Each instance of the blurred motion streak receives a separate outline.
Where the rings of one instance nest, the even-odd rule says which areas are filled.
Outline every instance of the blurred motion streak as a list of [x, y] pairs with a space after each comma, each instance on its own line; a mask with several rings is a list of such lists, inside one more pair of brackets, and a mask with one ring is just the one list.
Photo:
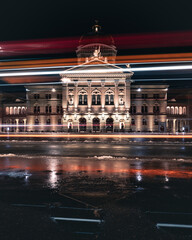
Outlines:
[[126, 139], [133, 138], [141, 138], [158, 139], [167, 138], [176, 139], [174, 138], [181, 139], [192, 139], [192, 135], [188, 134], [184, 134], [182, 133], [181, 135], [175, 134], [177, 135], [171, 134], [140, 134], [136, 135], [132, 134], [92, 134], [53, 134], [55, 133], [49, 134], [42, 134], [44, 133], [36, 134], [15, 134], [9, 133], [9, 135], [5, 133], [6, 134], [0, 134], [0, 137], [5, 138], [9, 136], [9, 137], [13, 137], [30, 138], [32, 137], [37, 138], [128, 138]]
[[[62, 37], [64, 38], [42, 39], [37, 39], [17, 41], [6, 41], [0, 42], [0, 57], [10, 57], [22, 55], [29, 55], [52, 54], [65, 53], [74, 52], [79, 42], [80, 37]], [[187, 47], [192, 46], [192, 31], [179, 31], [177, 32], [167, 32], [153, 33], [133, 34], [115, 35], [113, 36], [115, 44], [118, 49], [127, 49], [150, 48], [154, 48], [177, 47]], [[89, 44], [91, 39], [90, 40], [88, 36], [87, 40], [87, 44]], [[105, 42], [105, 36], [103, 36], [103, 42]]]
[[[0, 69], [8, 70], [9, 69], [29, 68], [52, 67], [54, 67], [73, 66], [77, 64], [77, 58], [63, 58], [59, 59], [52, 59], [24, 60], [19, 60], [15, 61], [11, 60], [7, 61], [0, 61]], [[171, 53], [169, 54], [159, 54], [139, 55], [135, 55], [117, 56], [116, 59], [116, 64], [127, 63], [145, 63], [170, 62], [191, 61], [192, 61], [192, 53]], [[110, 57], [107, 58], [110, 60]]]

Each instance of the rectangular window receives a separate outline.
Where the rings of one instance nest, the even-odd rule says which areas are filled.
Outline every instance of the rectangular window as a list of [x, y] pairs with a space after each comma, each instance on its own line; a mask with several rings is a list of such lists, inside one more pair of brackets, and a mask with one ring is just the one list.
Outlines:
[[101, 96], [99, 95], [97, 95], [97, 105], [100, 105], [101, 103]]
[[57, 99], [62, 99], [62, 94], [57, 94]]
[[105, 104], [108, 105], [109, 105], [109, 95], [105, 95]]
[[148, 94], [142, 94], [142, 99], [147, 99], [148, 98]]
[[147, 122], [144, 118], [142, 122], [143, 125], [147, 125]]
[[131, 94], [131, 99], [136, 99], [136, 94]]
[[39, 99], [40, 97], [40, 95], [38, 94], [34, 94], [34, 99]]
[[82, 105], [82, 95], [79, 95], [79, 105]]
[[47, 125], [50, 125], [51, 122], [50, 119], [47, 119]]
[[153, 98], [155, 99], [159, 99], [159, 94], [153, 94]]
[[87, 95], [84, 95], [84, 105], [87, 105]]
[[146, 106], [142, 106], [141, 109], [141, 111], [143, 114], [148, 113], [148, 107]]
[[114, 103], [114, 95], [110, 95], [110, 104], [113, 105]]
[[47, 94], [45, 95], [46, 99], [51, 99], [51, 94]]
[[92, 105], [95, 105], [96, 103], [96, 96], [94, 95], [92, 95]]
[[156, 118], [154, 121], [154, 125], [158, 125], [158, 120]]

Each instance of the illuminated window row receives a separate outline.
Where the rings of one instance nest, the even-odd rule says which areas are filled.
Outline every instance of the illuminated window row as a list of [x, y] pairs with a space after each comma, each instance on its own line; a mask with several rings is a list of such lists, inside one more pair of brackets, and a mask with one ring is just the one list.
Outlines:
[[20, 106], [16, 107], [6, 107], [5, 111], [6, 113], [6, 115], [21, 115], [24, 114], [22, 115], [26, 114], [26, 110], [27, 108], [23, 106]]
[[181, 114], [186, 115], [186, 107], [184, 106], [185, 107], [179, 106], [180, 107], [176, 106], [170, 106], [172, 107], [168, 106], [167, 107], [166, 112], [168, 113], [166, 114], [179, 115], [183, 115]]

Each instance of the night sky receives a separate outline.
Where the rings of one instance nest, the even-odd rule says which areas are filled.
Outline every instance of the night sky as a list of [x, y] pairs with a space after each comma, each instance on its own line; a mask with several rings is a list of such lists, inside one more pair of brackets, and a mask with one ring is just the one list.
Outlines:
[[99, 19], [99, 24], [103, 26], [103, 31], [107, 33], [116, 34], [127, 33], [125, 34], [134, 33], [161, 32], [168, 31], [177, 31], [192, 30], [192, 16], [191, 12], [192, 8], [192, 1], [189, 0], [185, 1], [160, 0], [162, 1], [150, 0], [146, 1], [142, 0], [136, 0], [130, 1], [126, 0], [110, 1], [103, 0], [93, 1], [79, 1], [65, 0], [61, 1], [53, 0], [28, 1], [24, 0], [18, 1], [8, 0], [1, 2], [0, 24], [1, 28], [0, 41], [12, 40], [16, 40], [63, 37], [70, 36], [79, 36], [86, 32], [90, 31], [95, 19]]
[[[185, 1], [171, 0], [150, 0], [146, 1], [142, 0], [136, 0], [130, 1], [126, 0], [110, 1], [103, 0], [93, 1], [89, 0], [83, 1], [79, 1], [65, 0], [61, 1], [53, 0], [15, 1], [6, 0], [1, 2], [0, 27], [0, 41], [6, 42], [12, 40], [23, 40], [65, 37], [79, 37], [89, 32], [97, 19], [102, 27], [102, 32], [109, 34], [137, 34], [154, 33], [182, 31], [192, 31], [192, 0]], [[118, 50], [118, 55], [137, 54], [143, 54], [175, 52], [191, 52], [192, 47], [183, 48], [173, 47], [166, 49], [160, 48], [156, 49], [152, 48], [146, 49], [128, 49]], [[166, 78], [167, 75], [154, 76], [150, 73], [144, 76], [137, 74], [134, 75], [135, 78]], [[191, 72], [187, 74], [176, 77], [191, 77]], [[185, 83], [186, 86], [191, 85], [191, 80]], [[75, 57], [75, 50], [70, 56]], [[67, 54], [61, 56], [67, 57]]]

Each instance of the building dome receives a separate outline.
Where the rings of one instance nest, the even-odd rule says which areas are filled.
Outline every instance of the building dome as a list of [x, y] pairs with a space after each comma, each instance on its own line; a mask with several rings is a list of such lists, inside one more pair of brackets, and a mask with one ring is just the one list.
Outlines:
[[76, 52], [77, 54], [78, 59], [78, 63], [82, 63], [85, 62], [86, 59], [92, 57], [95, 50], [95, 49], [99, 49], [100, 53], [100, 55], [109, 61], [109, 62], [113, 63], [115, 62], [116, 52], [117, 54], [116, 48], [114, 44], [114, 40], [112, 36], [107, 34], [105, 34], [101, 31], [101, 27], [99, 26], [97, 22], [96, 23], [92, 28], [92, 31], [82, 36], [81, 37], [79, 41], [79, 45]]
[[107, 34], [105, 34], [101, 31], [101, 27], [97, 24], [96, 24], [92, 27], [92, 31], [86, 34], [82, 35], [79, 41], [79, 46], [83, 45], [83, 46], [88, 44], [99, 43], [109, 45], [114, 45], [114, 40], [112, 36]]

